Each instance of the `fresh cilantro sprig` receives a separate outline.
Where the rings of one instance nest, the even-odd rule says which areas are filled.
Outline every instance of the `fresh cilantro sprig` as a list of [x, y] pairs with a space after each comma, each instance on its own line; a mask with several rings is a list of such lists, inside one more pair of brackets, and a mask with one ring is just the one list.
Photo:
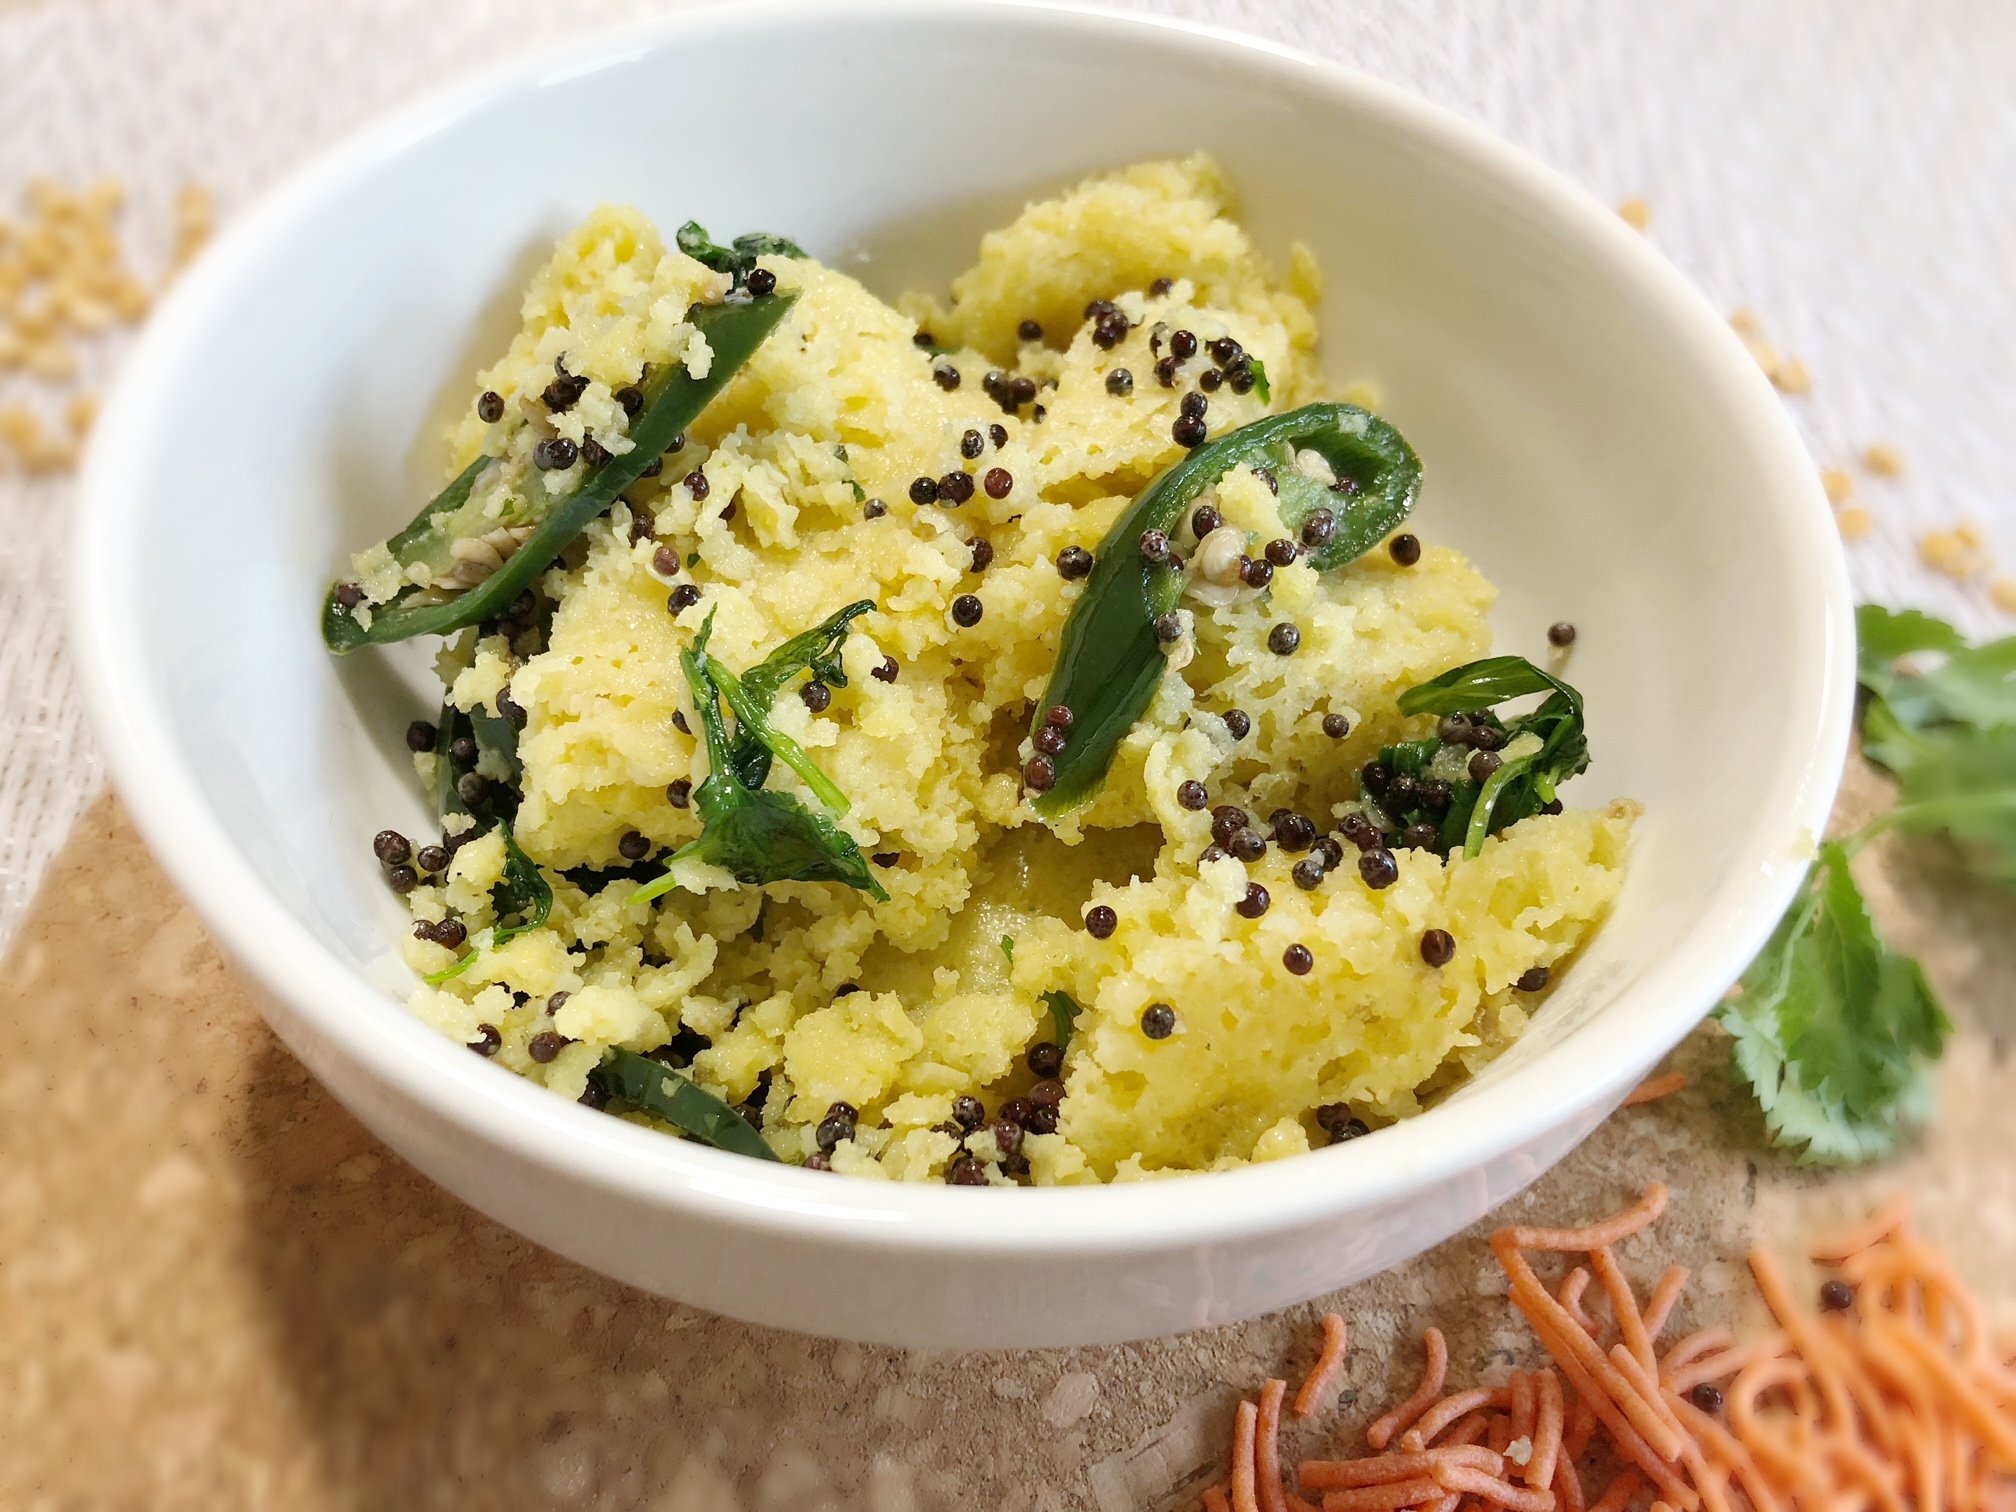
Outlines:
[[1892, 830], [1948, 836], [1977, 877], [2016, 887], [2016, 637], [1971, 646], [1953, 627], [1926, 614], [1870, 605], [1857, 613], [1864, 755], [1897, 778], [1898, 805], [1852, 836], [1825, 844], [1794, 905], [1718, 1017], [1735, 1038], [1736, 1066], [1755, 1091], [1774, 1139], [1816, 1162], [1851, 1163], [1888, 1154], [1932, 1115], [1930, 1065], [1942, 1052], [1951, 1026], [1917, 962], [1885, 943], [1849, 870], [1853, 855], [1879, 834]]

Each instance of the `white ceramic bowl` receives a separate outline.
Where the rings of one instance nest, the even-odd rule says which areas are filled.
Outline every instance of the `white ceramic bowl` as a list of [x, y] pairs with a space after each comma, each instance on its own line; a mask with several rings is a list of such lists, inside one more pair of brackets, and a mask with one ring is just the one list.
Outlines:
[[[75, 628], [89, 695], [118, 785], [151, 846], [253, 984], [277, 1033], [352, 1111], [418, 1168], [501, 1222], [606, 1274], [728, 1314], [813, 1332], [937, 1347], [1093, 1343], [1219, 1323], [1289, 1304], [1377, 1272], [1445, 1238], [1530, 1182], [1594, 1127], [1739, 973], [1785, 905], [1836, 785], [1850, 723], [1852, 623], [1841, 555], [1813, 470], [1755, 365], [1707, 304], [1604, 207], [1479, 129], [1368, 78], [1226, 35], [1063, 9], [927, 0], [802, 0], [685, 14], [458, 88], [327, 155], [237, 222], [158, 313], [96, 427], [76, 555]], [[496, 343], [532, 253], [600, 200], [633, 201], [661, 223], [784, 230], [885, 292], [950, 277], [984, 229], [1088, 171], [1203, 147], [1223, 159], [1265, 244], [1306, 240], [1328, 273], [1325, 333], [1333, 372], [1374, 378], [1428, 470], [1418, 530], [1465, 549], [1500, 586], [1500, 648], [1538, 653], [1543, 626], [1564, 617], [1581, 627], [1571, 674], [1588, 695], [1595, 766], [1573, 797], [1635, 796], [1646, 809], [1621, 905], [1516, 1048], [1439, 1108], [1348, 1146], [1232, 1173], [1112, 1188], [988, 1192], [847, 1180], [739, 1159], [588, 1112], [465, 1052], [407, 1016], [393, 942], [404, 921], [367, 848], [379, 826], [427, 827], [400, 731], [429, 708], [422, 647], [332, 661], [316, 637], [319, 597], [343, 554], [404, 520], [424, 488], [409, 458], [441, 392], [463, 395], [477, 353]]]

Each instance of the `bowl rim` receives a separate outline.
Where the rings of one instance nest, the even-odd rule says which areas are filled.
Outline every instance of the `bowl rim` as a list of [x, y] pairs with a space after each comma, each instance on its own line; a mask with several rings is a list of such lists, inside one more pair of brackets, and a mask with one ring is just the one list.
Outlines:
[[[117, 788], [155, 857], [236, 963], [364, 1072], [466, 1135], [610, 1195], [692, 1213], [752, 1231], [949, 1255], [1040, 1253], [1055, 1258], [1201, 1245], [1303, 1227], [1414, 1194], [1481, 1168], [1578, 1119], [1589, 1125], [1692, 1028], [1765, 943], [1811, 859], [1785, 836], [1821, 834], [1846, 760], [1853, 705], [1853, 611], [1844, 558], [1814, 467], [1768, 382], [1704, 296], [1610, 210], [1560, 173], [1458, 114], [1387, 82], [1272, 42], [1208, 25], [1042, 0], [745, 0], [700, 6], [589, 36], [553, 54], [504, 62], [410, 104], [309, 158], [234, 219], [154, 314], [111, 392], [87, 453], [69, 578], [72, 639], [85, 698]], [[127, 457], [149, 451], [151, 395], [172, 381], [179, 354], [227, 307], [237, 270], [256, 265], [276, 238], [386, 160], [498, 98], [626, 62], [647, 51], [795, 24], [978, 24], [1115, 36], [1153, 54], [1205, 54], [1254, 75], [1307, 82], [1478, 170], [1589, 243], [1667, 318], [1741, 418], [1740, 437], [1770, 482], [1767, 501], [1798, 570], [1784, 586], [1818, 620], [1817, 665], [1804, 668], [1764, 801], [1787, 825], [1759, 827], [1708, 914], [1596, 1012], [1526, 1066], [1342, 1149], [1167, 1181], [1027, 1189], [988, 1200], [941, 1184], [844, 1180], [720, 1152], [590, 1111], [455, 1046], [341, 960], [267, 892], [184, 766], [157, 692], [129, 670], [120, 649], [145, 635], [98, 546], [146, 536], [121, 524], [144, 520], [145, 473]]]

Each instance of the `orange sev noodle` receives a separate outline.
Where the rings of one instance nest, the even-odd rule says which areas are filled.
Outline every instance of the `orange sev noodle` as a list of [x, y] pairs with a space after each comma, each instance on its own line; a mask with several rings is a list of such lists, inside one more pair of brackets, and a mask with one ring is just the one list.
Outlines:
[[1318, 1358], [1293, 1399], [1292, 1410], [1296, 1417], [1309, 1417], [1329, 1399], [1341, 1374], [1348, 1348], [1348, 1334], [1345, 1322], [1339, 1313], [1325, 1313], [1322, 1321], [1323, 1343]]

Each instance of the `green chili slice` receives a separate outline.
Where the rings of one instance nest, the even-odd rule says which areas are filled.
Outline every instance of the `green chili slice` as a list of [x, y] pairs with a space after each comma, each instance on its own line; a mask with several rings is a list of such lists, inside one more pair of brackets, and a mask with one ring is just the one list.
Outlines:
[[[1068, 744], [1054, 759], [1055, 783], [1033, 799], [1037, 811], [1053, 818], [1090, 799], [1105, 777], [1118, 746], [1152, 701], [1166, 665], [1153, 623], [1178, 605], [1184, 577], [1166, 563], [1147, 563], [1139, 552], [1140, 537], [1151, 528], [1173, 536], [1199, 496], [1240, 464], [1274, 472], [1283, 522], [1298, 533], [1320, 509], [1330, 512], [1334, 524], [1327, 540], [1306, 552], [1303, 560], [1324, 571], [1355, 561], [1405, 520], [1418, 494], [1421, 468], [1414, 452], [1395, 428], [1359, 406], [1325, 403], [1263, 418], [1196, 449], [1150, 484], [1113, 526], [1098, 550], [1096, 564], [1065, 626], [1059, 658], [1031, 728], [1041, 727], [1048, 709], [1061, 704], [1074, 714]], [[1334, 489], [1307, 477], [1293, 463], [1303, 449], [1321, 454], [1339, 481]]]
[[727, 1152], [774, 1161], [779, 1159], [758, 1131], [731, 1106], [678, 1071], [628, 1050], [615, 1047], [589, 1075], [589, 1082], [607, 1097], [618, 1099], [665, 1120], [697, 1140]]
[[[645, 385], [645, 404], [628, 432], [634, 449], [585, 469], [573, 493], [558, 497], [545, 494], [545, 473], [530, 473], [524, 481], [525, 506], [500, 523], [535, 525], [532, 534], [482, 583], [442, 602], [413, 603], [424, 591], [410, 586], [390, 602], [370, 607], [368, 628], [339, 600], [340, 583], [332, 587], [323, 609], [323, 637], [329, 650], [341, 655], [367, 644], [385, 644], [424, 634], [443, 634], [497, 616], [633, 483], [700, 414], [769, 335], [795, 300], [795, 293], [779, 293], [691, 308], [686, 317], [706, 339], [713, 355], [707, 378], [694, 379], [681, 364], [669, 364]], [[499, 520], [469, 520], [470, 493], [489, 458], [479, 458], [387, 545], [403, 567], [423, 563], [443, 572], [452, 566], [453, 541], [497, 526]]]

